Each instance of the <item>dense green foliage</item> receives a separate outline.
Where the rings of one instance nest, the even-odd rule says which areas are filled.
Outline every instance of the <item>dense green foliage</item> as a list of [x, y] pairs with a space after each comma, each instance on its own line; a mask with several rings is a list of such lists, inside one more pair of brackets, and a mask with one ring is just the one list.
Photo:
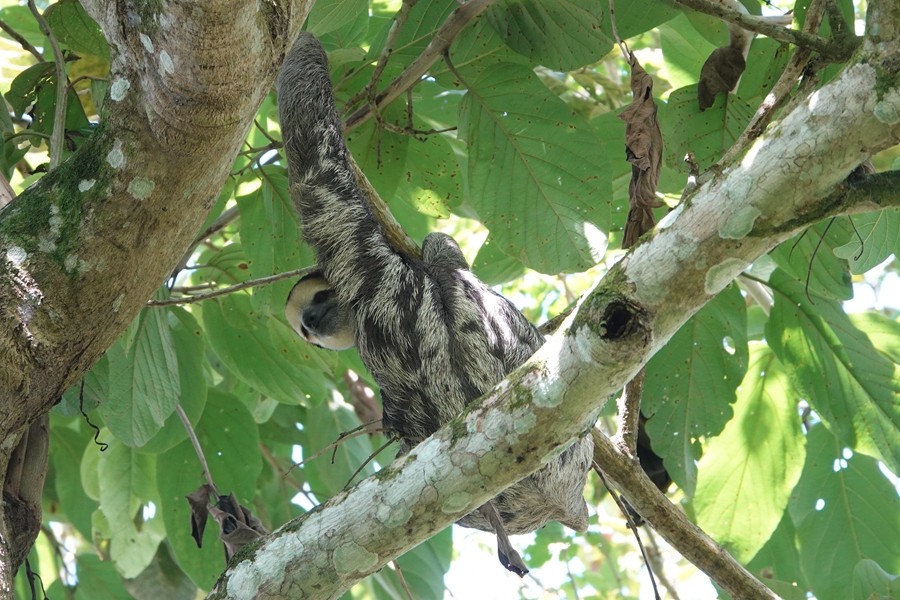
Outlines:
[[[774, 251], [748, 271], [775, 300], [770, 311], [735, 282], [692, 318], [648, 364], [644, 403], [649, 435], [678, 487], [673, 495], [693, 519], [784, 598], [844, 599], [899, 595], [900, 503], [894, 474], [900, 473], [900, 326], [890, 309], [847, 315], [843, 309], [863, 275], [900, 250], [900, 211], [890, 209], [820, 224]], [[384, 437], [356, 437], [285, 475], [294, 460], [324, 448], [359, 423], [344, 374], [349, 369], [368, 377], [354, 350], [330, 354], [307, 345], [287, 326], [281, 310], [293, 280], [284, 280], [187, 305], [147, 307], [80, 384], [69, 390], [51, 416], [51, 465], [44, 492], [44, 529], [29, 560], [52, 598], [188, 599], [211, 587], [226, 565], [214, 522], [208, 525], [201, 550], [190, 537], [188, 494], [204, 482], [201, 465], [175, 408], [180, 404], [195, 429], [215, 481], [273, 529], [342, 490]], [[417, 86], [347, 135], [354, 157], [401, 224], [417, 241], [436, 228], [455, 235], [481, 278], [500, 287], [536, 322], [554, 315], [600, 278], [619, 251], [632, 167], [625, 159], [621, 108], [631, 102], [627, 68], [612, 37], [605, 1], [500, 0], [465, 28], [450, 48], [451, 65], [439, 60]], [[617, 29], [653, 76], [666, 150], [660, 190], [674, 206], [688, 177], [681, 158], [690, 150], [703, 169], [714, 163], [741, 133], [789, 59], [791, 49], [769, 38], [755, 38], [739, 88], [700, 114], [695, 87], [702, 63], [728, 36], [722, 22], [657, 0], [628, 0], [616, 8]], [[184, 297], [314, 264], [289, 201], [274, 91], [264, 104], [205, 227], [218, 223], [156, 297]], [[519, 544], [539, 579], [544, 565], [567, 561], [567, 576], [544, 581], [564, 598], [638, 598], [640, 565], [622, 519], [597, 481], [586, 490], [595, 509], [589, 533], [576, 535], [553, 523]], [[2, 111], [0, 169], [19, 191], [37, 178], [53, 123], [57, 81], [48, 44], [26, 7], [8, 3], [0, 17], [48, 57], [42, 64], [8, 37], [0, 40], [6, 59], [1, 80], [10, 112]], [[339, 106], [346, 117], [366, 103], [366, 90], [400, 3], [363, 0], [318, 0], [307, 24], [328, 49]], [[61, 0], [44, 11], [57, 40], [79, 59], [68, 62], [67, 150], [80, 146], [101, 116], [111, 49], [76, 0]], [[457, 3], [440, 0], [417, 0], [374, 89], [381, 90], [423, 51]], [[453, 548], [449, 529], [398, 560], [406, 582], [416, 600], [442, 599]], [[354, 598], [405, 598], [394, 568], [385, 568], [348, 593]], [[658, 564], [684, 598], [694, 596], [693, 568], [665, 548]], [[389, 447], [356, 477], [371, 474], [396, 452]], [[17, 597], [30, 598], [24, 567], [17, 578]], [[893, 261], [867, 280], [876, 281], [897, 270]], [[875, 158], [879, 171], [890, 167], [892, 155]], [[841, 0], [843, 13], [853, 22], [854, 6]], [[526, 585], [525, 598], [542, 593]], [[822, 71], [823, 84], [837, 70]]]

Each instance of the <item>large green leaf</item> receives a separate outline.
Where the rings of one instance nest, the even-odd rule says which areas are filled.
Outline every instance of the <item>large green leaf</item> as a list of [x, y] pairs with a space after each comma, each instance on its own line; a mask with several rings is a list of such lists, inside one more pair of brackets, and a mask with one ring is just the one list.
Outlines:
[[854, 568], [863, 558], [870, 558], [893, 573], [900, 570], [900, 499], [896, 490], [880, 471], [876, 460], [849, 450], [824, 427], [818, 424], [809, 431], [807, 442], [807, 460], [799, 483], [792, 494], [790, 512], [799, 532], [801, 565], [817, 600], [845, 600], [850, 597]]
[[232, 373], [252, 387], [272, 398], [288, 404], [314, 404], [322, 401], [327, 393], [322, 373], [293, 363], [286, 354], [286, 349], [274, 345], [266, 324], [272, 319], [260, 319], [253, 310], [247, 296], [233, 294], [217, 301], [207, 301], [203, 308], [203, 322], [209, 344], [216, 355]]
[[606, 7], [592, 0], [504, 0], [489, 7], [485, 14], [490, 24], [508, 46], [537, 63], [559, 71], [568, 71], [597, 61], [611, 50], [615, 42], [601, 27], [606, 15]]
[[[140, 454], [117, 439], [112, 439], [108, 449], [100, 455], [98, 470], [101, 508], [110, 526], [111, 538], [111, 555], [120, 572], [127, 577], [135, 577], [151, 562], [164, 533], [161, 527], [151, 527], [145, 521], [139, 531], [135, 524], [135, 516], [145, 502], [157, 499], [155, 484], [155, 456]], [[155, 525], [161, 525], [161, 519], [157, 518]]]
[[75, 600], [132, 600], [131, 595], [125, 590], [120, 577], [112, 563], [100, 560], [95, 554], [89, 553], [78, 554], [76, 559], [77, 569], [76, 573], [78, 579], [75, 594]]
[[[305, 463], [302, 467], [304, 475], [312, 490], [323, 499], [333, 496], [341, 491], [350, 481], [351, 476], [365, 463], [371, 453], [371, 448], [365, 436], [340, 441], [334, 453], [329, 451]], [[338, 440], [340, 434], [360, 426], [360, 422], [352, 410], [345, 404], [322, 403], [306, 412], [300, 437], [304, 456], [310, 456]], [[389, 462], [396, 453], [396, 448], [389, 448], [376, 459], [383, 464]], [[358, 481], [373, 471], [372, 465], [367, 465], [354, 481]]]
[[862, 313], [853, 313], [848, 315], [854, 326], [866, 334], [874, 346], [891, 361], [900, 364], [900, 322], [889, 318], [875, 311], [869, 311]]
[[746, 563], [762, 548], [775, 530], [787, 507], [790, 493], [800, 476], [805, 458], [805, 441], [797, 408], [798, 399], [776, 357], [764, 343], [756, 342], [751, 345], [749, 367], [737, 393], [733, 418], [725, 426], [721, 434], [708, 441], [698, 465], [698, 481], [694, 499], [698, 525], [726, 547], [739, 562]]
[[834, 248], [834, 254], [838, 257], [848, 260], [850, 271], [855, 274], [862, 274], [881, 263], [900, 248], [900, 208], [890, 208], [846, 217], [852, 220], [858, 236], [854, 235], [847, 244]]
[[655, 452], [664, 458], [666, 467], [676, 483], [690, 495], [696, 484], [696, 470], [693, 443], [698, 437], [718, 435], [732, 416], [731, 404], [735, 398], [735, 392], [747, 369], [746, 309], [745, 302], [736, 285], [732, 285], [719, 294], [686, 323], [648, 363], [642, 404], [644, 413], [651, 416], [646, 428]]
[[109, 358], [105, 354], [83, 378], [84, 384], [83, 396], [81, 392], [81, 381], [70, 387], [63, 395], [62, 401], [53, 408], [53, 412], [70, 417], [80, 415], [82, 410], [86, 413], [92, 412], [99, 404], [107, 402], [109, 391]]
[[123, 584], [135, 600], [194, 600], [197, 595], [197, 587], [175, 562], [166, 544], [162, 543], [158, 547], [156, 554], [152, 562], [137, 577], [124, 580]]
[[142, 311], [121, 342], [117, 342], [108, 352], [109, 360], [109, 400], [98, 408], [110, 432], [129, 446], [140, 446], [147, 442], [162, 426], [175, 409], [181, 392], [178, 371], [178, 362], [168, 321], [168, 311], [151, 308]]
[[767, 37], [756, 37], [753, 41], [746, 62], [746, 69], [740, 79], [739, 85], [736, 91], [739, 96], [748, 100], [749, 105], [754, 106], [772, 91], [773, 86], [784, 70], [790, 55], [790, 47], [785, 44], [781, 44]]
[[666, 110], [662, 112], [660, 122], [663, 135], [666, 142], [664, 157], [666, 164], [675, 169], [683, 169], [683, 158], [688, 152], [692, 152], [702, 171], [715, 163], [734, 142], [744, 130], [754, 113], [754, 109], [735, 94], [721, 95], [717, 97], [713, 106], [703, 112], [699, 111], [696, 85], [691, 85], [674, 91], [670, 94]]
[[753, 573], [767, 578], [772, 577], [777, 580], [795, 584], [802, 590], [808, 589], [800, 565], [800, 559], [795, 527], [788, 510], [785, 510], [780, 522], [770, 538], [763, 547], [746, 566]]
[[306, 28], [318, 36], [335, 30], [355, 19], [357, 15], [368, 7], [368, 0], [320, 0], [315, 3], [310, 11]]
[[[203, 333], [193, 315], [180, 307], [169, 308], [171, 329], [178, 365], [178, 370], [181, 392], [179, 404], [192, 424], [196, 425], [206, 404], [207, 386], [204, 374], [205, 354]], [[166, 451], [187, 438], [187, 431], [178, 414], [174, 412], [166, 419], [165, 425], [144, 445], [139, 448], [139, 452], [156, 454]]]
[[449, 218], [450, 208], [458, 206], [462, 200], [462, 178], [454, 150], [443, 135], [429, 135], [422, 140], [413, 139], [409, 145], [405, 171], [401, 179], [398, 190], [398, 196], [424, 214], [438, 218]]
[[608, 161], [589, 125], [573, 114], [560, 99], [550, 93], [531, 70], [517, 64], [502, 64], [486, 69], [472, 85], [460, 106], [460, 131], [469, 146], [468, 167], [470, 201], [490, 230], [492, 237], [502, 251], [540, 272], [580, 271], [595, 264], [605, 253], [609, 225], [611, 188]]
[[262, 469], [262, 457], [259, 447], [258, 427], [248, 409], [236, 398], [215, 388], [209, 388], [208, 401], [206, 409], [196, 429], [197, 436], [216, 484], [225, 495], [233, 491], [241, 503], [249, 505], [256, 494], [256, 481]]
[[[699, 35], [688, 19], [683, 13], [659, 27], [660, 42], [666, 67], [666, 72], [670, 84], [674, 87], [679, 88], [696, 83], [699, 79], [700, 71], [704, 63], [716, 47]], [[696, 88], [693, 88], [693, 100], [694, 112], [698, 112]], [[670, 141], [664, 136], [667, 147]]]
[[160, 508], [173, 553], [180, 567], [200, 589], [210, 590], [225, 568], [223, 543], [218, 539], [218, 528], [212, 519], [208, 522], [204, 532], [202, 548], [198, 548], [191, 535], [191, 511], [185, 496], [198, 488], [204, 481], [200, 464], [190, 440], [186, 440], [157, 457], [157, 478], [160, 500]]
[[853, 600], [869, 600], [873, 598], [900, 598], [900, 577], [885, 572], [874, 560], [864, 559], [855, 566], [853, 576]]
[[86, 12], [77, 0], [61, 0], [47, 7], [44, 15], [53, 33], [59, 42], [77, 54], [86, 54], [100, 57], [109, 60], [109, 47], [98, 25]]
[[[395, 196], [402, 177], [405, 173], [410, 136], [401, 134], [390, 130], [377, 127], [375, 120], [371, 119], [347, 135], [347, 145], [356, 161], [380, 196], [389, 199]], [[407, 127], [408, 118], [404, 100], [397, 100], [381, 111], [381, 118], [398, 127]]]
[[847, 260], [836, 255], [836, 249], [844, 245], [853, 238], [849, 224], [843, 217], [830, 222], [825, 222], [817, 224], [795, 237], [782, 243], [768, 255], [782, 268], [809, 287], [810, 294], [843, 300], [850, 300], [853, 295], [852, 285]]
[[[302, 243], [297, 215], [291, 203], [287, 177], [283, 167], [267, 167], [261, 172], [262, 181], [260, 187], [251, 194], [236, 197], [241, 217], [241, 239], [243, 250], [247, 257], [251, 276], [255, 278], [266, 277], [312, 264], [313, 258], [306, 245]], [[267, 314], [281, 314], [288, 294], [295, 281], [283, 280], [273, 284], [255, 288], [252, 295], [254, 307]]]
[[50, 452], [56, 475], [55, 480], [56, 490], [61, 506], [62, 511], [84, 538], [89, 540], [92, 536], [91, 519], [92, 512], [97, 509], [98, 503], [86, 494], [81, 477], [80, 467], [85, 448], [91, 438], [89, 434], [83, 434], [71, 428], [54, 426], [50, 428], [51, 437]]
[[900, 368], [877, 351], [864, 333], [856, 329], [836, 301], [817, 297], [814, 305], [805, 295], [802, 283], [777, 269], [770, 278], [770, 285], [775, 292], [775, 301], [766, 329], [766, 339], [785, 367], [798, 391], [802, 392], [821, 419], [847, 446], [880, 458], [895, 472], [900, 472]]

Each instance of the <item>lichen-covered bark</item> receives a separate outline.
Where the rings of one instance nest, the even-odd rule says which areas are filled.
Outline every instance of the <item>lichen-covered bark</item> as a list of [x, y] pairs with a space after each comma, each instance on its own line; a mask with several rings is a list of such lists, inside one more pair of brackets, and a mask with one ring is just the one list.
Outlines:
[[[218, 195], [258, 107], [269, 90], [291, 39], [299, 31], [311, 1], [260, 3], [232, 1], [143, 3], [97, 1], [83, 2], [109, 39], [113, 57], [103, 124], [75, 154], [0, 212], [0, 389], [0, 475], [4, 475], [12, 448], [26, 426], [57, 402], [64, 389], [86, 372], [116, 339], [161, 284], [193, 239]], [[0, 591], [13, 574], [0, 566]], [[4, 535], [0, 547], [11, 542]]]
[[[752, 146], [744, 158], [701, 186], [683, 206], [668, 216], [653, 239], [640, 244], [615, 267], [538, 353], [479, 403], [388, 468], [291, 523], [238, 555], [209, 598], [337, 598], [350, 586], [539, 467], [589, 427], [606, 398], [618, 391], [685, 321], [757, 258], [807, 225], [833, 215], [900, 203], [897, 194], [865, 195], [845, 192], [847, 174], [868, 156], [900, 142], [900, 45], [890, 1], [872, 2], [869, 11], [885, 22], [870, 22], [871, 35], [853, 65]], [[662, 533], [736, 598], [776, 598], [735, 563], [722, 578], [715, 569], [724, 568], [723, 549], [688, 530], [678, 519], [660, 519]], [[660, 510], [657, 498], [647, 498], [654, 486], [635, 468], [634, 479], [619, 476], [619, 484], [648, 511]]]

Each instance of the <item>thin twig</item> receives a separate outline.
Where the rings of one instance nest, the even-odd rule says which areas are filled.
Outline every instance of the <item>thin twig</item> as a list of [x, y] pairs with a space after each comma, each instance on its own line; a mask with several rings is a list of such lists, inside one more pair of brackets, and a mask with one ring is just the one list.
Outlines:
[[573, 574], [570, 567], [570, 561], [571, 559], [568, 555], [568, 551], [567, 549], [565, 564], [566, 571], [572, 586], [573, 593], [575, 600], [580, 600], [577, 583]]
[[[457, 36], [469, 22], [498, 0], [469, 0], [452, 12], [434, 35], [433, 39], [426, 48], [410, 65], [381, 92], [377, 95], [375, 104], [379, 108], [385, 106], [419, 83], [430, 67], [448, 50]], [[344, 123], [345, 133], [358, 127], [372, 116], [370, 105], [366, 104], [349, 116]]]
[[209, 469], [208, 464], [193, 427], [190, 422], [186, 414], [180, 405], [176, 405], [176, 411], [184, 426], [193, 445], [196, 454], [203, 470], [207, 482], [215, 491], [218, 496], [220, 494], [219, 490], [215, 484]]
[[407, 20], [412, 7], [416, 4], [418, 0], [404, 0], [394, 18], [369, 82], [365, 87], [347, 101], [345, 108], [354, 106], [364, 99], [374, 100], [377, 87], [381, 77], [393, 52], [398, 37], [403, 26]]
[[630, 513], [612, 486], [608, 483], [603, 472], [595, 458], [593, 462], [593, 468], [624, 516], [625, 516], [630, 528], [634, 535], [648, 571], [656, 600], [661, 600], [652, 568], [641, 538], [638, 528], [632, 519]]
[[107, 79], [102, 77], [98, 77], [89, 75], [82, 75], [73, 80], [68, 84], [67, 93], [73, 90], [75, 85], [80, 82], [85, 80], [96, 81], [107, 81]]
[[33, 55], [38, 62], [45, 62], [45, 59], [40, 51], [39, 51], [26, 39], [12, 28], [9, 24], [2, 20], [0, 20], [0, 28], [3, 31], [21, 45], [21, 47]]
[[840, 43], [822, 37], [817, 35], [777, 25], [761, 17], [746, 14], [722, 4], [708, 0], [675, 0], [681, 5], [739, 26], [744, 29], [758, 33], [784, 43], [789, 43], [815, 51], [831, 62], [841, 63], [849, 60], [855, 50], [862, 42], [861, 38], [856, 38]]
[[609, 13], [610, 23], [614, 38], [621, 51], [626, 62], [631, 65], [633, 60], [626, 44], [623, 42], [618, 33], [615, 18], [614, 0], [609, 0]]
[[392, 564], [403, 588], [407, 596], [408, 600], [413, 600], [413, 597], [407, 584], [402, 574], [402, 571], [397, 560], [393, 560]]
[[253, 287], [263, 286], [283, 280], [295, 277], [301, 277], [315, 271], [318, 267], [315, 265], [285, 272], [262, 278], [248, 280], [244, 282], [224, 288], [205, 294], [187, 297], [172, 298], [161, 300], [151, 300], [147, 302], [147, 306], [152, 306], [156, 307], [197, 303], [212, 298], [225, 295]]
[[[322, 455], [329, 450], [333, 448], [337, 448], [343, 442], [361, 435], [366, 435], [370, 433], [366, 428], [371, 422], [359, 426], [346, 432], [341, 432], [336, 440], [305, 459], [292, 465], [285, 474], [290, 473], [290, 471]], [[376, 431], [389, 431], [384, 429], [373, 430]]]
[[53, 52], [57, 79], [56, 90], [56, 101], [53, 130], [50, 145], [50, 152], [49, 171], [54, 170], [62, 161], [64, 145], [65, 126], [66, 104], [68, 90], [66, 68], [64, 57], [58, 43], [47, 22], [35, 5], [35, 0], [28, 0], [28, 5], [43, 34], [48, 38]]
[[[400, 440], [395, 434], [388, 437], [387, 441], [371, 454], [369, 456], [351, 476], [343, 489], [345, 490], [350, 487], [355, 477], [379, 454], [390, 445]], [[364, 432], [369, 434], [369, 431]], [[385, 429], [380, 431], [386, 431]]]
[[595, 428], [591, 432], [594, 443], [594, 460], [601, 467], [605, 477], [623, 489], [630, 489], [629, 502], [664, 539], [675, 546], [684, 557], [707, 574], [715, 574], [715, 579], [733, 598], [777, 600], [778, 596], [753, 576], [724, 549], [699, 528], [660, 491], [636, 462], [620, 453], [617, 446]]
[[[760, 105], [750, 122], [740, 136], [725, 153], [717, 164], [721, 166], [727, 165], [744, 152], [750, 144], [762, 134], [774, 117], [775, 113], [783, 104], [790, 94], [796, 82], [806, 67], [812, 52], [808, 47], [797, 47], [792, 56], [775, 85]], [[806, 33], [814, 33], [818, 30], [822, 20], [825, 0], [813, 0], [809, 7], [802, 31]]]
[[665, 574], [664, 564], [658, 544], [653, 533], [649, 533], [648, 538], [649, 542], [648, 555], [657, 577], [662, 585], [667, 589], [672, 600], [681, 600], [674, 585], [668, 579]]

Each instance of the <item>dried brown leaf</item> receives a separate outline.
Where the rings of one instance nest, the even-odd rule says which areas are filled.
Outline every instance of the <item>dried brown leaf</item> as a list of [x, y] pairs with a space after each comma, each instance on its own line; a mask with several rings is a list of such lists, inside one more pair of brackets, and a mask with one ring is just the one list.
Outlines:
[[660, 176], [663, 151], [663, 140], [657, 116], [658, 110], [652, 95], [653, 79], [641, 66], [637, 59], [632, 58], [631, 88], [633, 93], [633, 102], [620, 113], [619, 117], [626, 122], [625, 140], [626, 146], [626, 158], [632, 165], [632, 176], [629, 186], [629, 210], [622, 245], [623, 249], [629, 248], [646, 232], [654, 227], [655, 221], [652, 209], [664, 205], [655, 197]]
[[209, 484], [203, 484], [195, 491], [185, 497], [191, 508], [191, 535], [194, 539], [198, 547], [202, 547], [202, 540], [209, 512], [209, 500], [215, 493], [214, 489]]
[[260, 520], [253, 515], [251, 511], [239, 503], [233, 493], [227, 496], [220, 495], [215, 506], [209, 506], [209, 513], [219, 523], [220, 529], [219, 537], [224, 542], [226, 553], [226, 561], [229, 561], [240, 548], [258, 538], [269, 533]]
[[746, 66], [745, 59], [740, 49], [731, 46], [727, 46], [713, 51], [702, 67], [698, 84], [698, 95], [699, 107], [701, 112], [712, 106], [718, 94], [730, 92], [736, 85]]

